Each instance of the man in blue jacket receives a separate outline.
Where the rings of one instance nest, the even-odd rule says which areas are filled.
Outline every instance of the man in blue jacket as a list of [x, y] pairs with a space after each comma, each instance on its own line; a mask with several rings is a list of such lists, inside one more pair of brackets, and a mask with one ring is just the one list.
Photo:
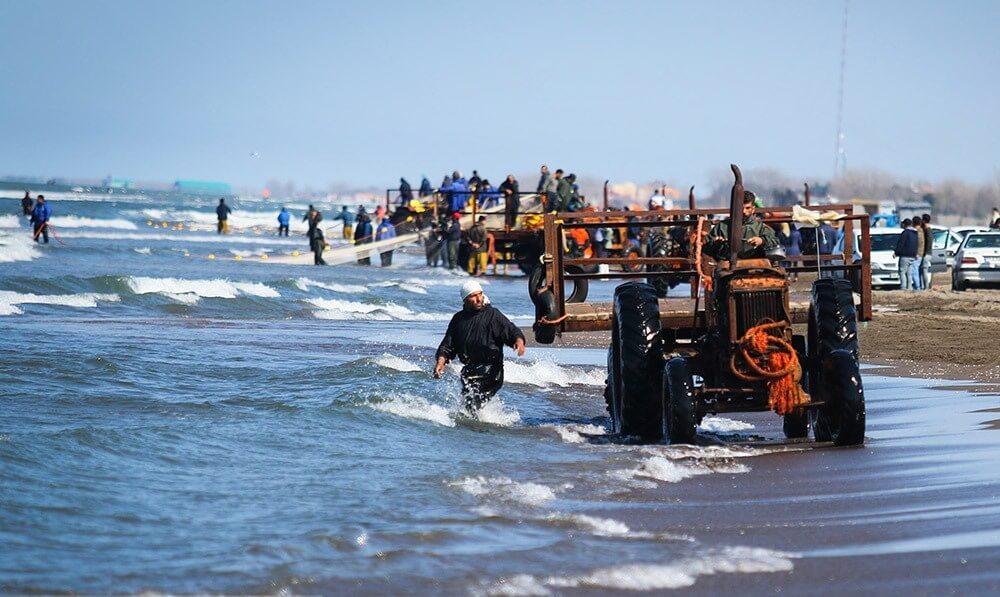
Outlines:
[[44, 195], [38, 195], [36, 203], [31, 213], [31, 222], [34, 226], [34, 241], [38, 242], [40, 234], [44, 239], [44, 243], [49, 243], [49, 228], [48, 223], [52, 213], [51, 208], [45, 201]]
[[[346, 205], [342, 207], [342, 211], [333, 217], [333, 220], [343, 220], [343, 235], [344, 239], [349, 241], [353, 239], [353, 231], [355, 220], [355, 214], [349, 211], [348, 207]], [[359, 206], [359, 213], [363, 212], [363, 207]]]
[[282, 207], [277, 217], [279, 225], [278, 236], [288, 236], [289, 232], [290, 214], [285, 207]]
[[[393, 238], [397, 236], [395, 228], [388, 217], [384, 217], [379, 224], [376, 230], [376, 242]], [[391, 249], [380, 253], [381, 266], [386, 267], [392, 265], [393, 250]]]
[[894, 251], [894, 256], [898, 258], [898, 267], [901, 289], [908, 290], [912, 288], [913, 280], [911, 270], [913, 264], [917, 256], [918, 240], [917, 231], [910, 227], [912, 223], [910, 219], [904, 219], [901, 225], [903, 230], [898, 239]]

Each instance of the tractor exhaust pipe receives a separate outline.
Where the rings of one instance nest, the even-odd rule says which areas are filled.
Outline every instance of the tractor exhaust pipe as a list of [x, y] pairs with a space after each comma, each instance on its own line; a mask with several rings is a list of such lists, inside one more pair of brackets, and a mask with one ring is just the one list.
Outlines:
[[737, 165], [731, 163], [731, 169], [734, 175], [735, 179], [731, 194], [729, 238], [730, 252], [730, 268], [734, 267], [737, 261], [742, 242], [743, 234], [743, 218], [742, 214], [744, 191], [742, 176], [740, 169]]

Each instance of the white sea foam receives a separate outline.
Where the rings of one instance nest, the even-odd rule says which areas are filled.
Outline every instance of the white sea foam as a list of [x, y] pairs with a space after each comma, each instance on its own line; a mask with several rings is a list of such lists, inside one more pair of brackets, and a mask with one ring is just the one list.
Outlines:
[[[181, 223], [197, 226], [203, 229], [214, 231], [217, 223], [217, 216], [213, 208], [202, 211], [196, 210], [186, 210], [149, 208], [137, 211], [126, 212], [136, 217], [155, 222]], [[279, 208], [275, 207], [274, 211], [254, 211], [239, 209], [234, 209], [228, 217], [229, 226], [236, 228], [256, 228], [264, 233], [276, 233], [278, 224], [277, 219]], [[307, 230], [307, 224], [293, 214], [289, 224], [290, 232], [298, 232]], [[340, 226], [336, 224], [329, 225], [339, 232]]]
[[368, 288], [364, 285], [344, 284], [320, 282], [312, 280], [308, 278], [299, 278], [296, 282], [296, 286], [304, 292], [308, 292], [310, 288], [315, 287], [329, 290], [340, 293], [346, 293], [351, 294], [368, 292]]
[[41, 304], [85, 308], [95, 308], [98, 302], [117, 302], [121, 298], [116, 294], [85, 293], [68, 295], [39, 295], [28, 293], [21, 293], [10, 291], [0, 291], [0, 315], [14, 315], [24, 313], [17, 305], [30, 304]]
[[26, 230], [23, 235], [16, 235], [0, 234], [0, 263], [22, 261], [30, 261], [42, 256], [43, 254]]
[[742, 547], [728, 547], [708, 552], [698, 557], [687, 558], [667, 564], [631, 564], [597, 569], [579, 576], [556, 576], [546, 578], [539, 583], [546, 586], [559, 588], [588, 587], [619, 590], [647, 591], [673, 589], [693, 586], [699, 576], [726, 573], [746, 573], [789, 572], [794, 568], [792, 560], [799, 555], [762, 548]]
[[483, 405], [476, 414], [476, 418], [480, 421], [502, 427], [510, 427], [518, 424], [521, 420], [519, 412], [515, 408], [510, 407], [503, 403], [499, 396], [495, 396]]
[[429, 293], [424, 285], [417, 283], [408, 283], [400, 281], [386, 281], [370, 285], [373, 287], [381, 287], [386, 288], [393, 287], [397, 287], [402, 290], [416, 294], [425, 295]]
[[552, 513], [545, 518], [549, 520], [569, 523], [584, 529], [597, 536], [614, 537], [636, 536], [625, 523], [612, 519], [596, 517], [583, 514]]
[[52, 226], [58, 230], [65, 228], [99, 228], [125, 230], [134, 230], [138, 229], [135, 223], [125, 219], [116, 218], [112, 219], [106, 219], [94, 218], [71, 215], [64, 216], [53, 216], [51, 219]]
[[597, 387], [604, 387], [606, 375], [603, 369], [585, 369], [566, 367], [550, 361], [510, 361], [505, 361], [505, 381], [509, 383], [516, 383], [544, 387], [554, 386], [565, 387], [572, 385], [583, 385]]
[[320, 308], [314, 314], [315, 318], [331, 320], [376, 320], [387, 321], [391, 320], [418, 321], [446, 321], [453, 317], [449, 314], [417, 313], [404, 306], [393, 303], [379, 304], [366, 303], [336, 299], [320, 299], [306, 299], [306, 302]]
[[503, 501], [535, 506], [542, 505], [555, 499], [557, 494], [551, 487], [531, 482], [517, 482], [505, 477], [491, 477], [477, 476], [475, 477], [467, 477], [458, 481], [450, 482], [449, 485], [460, 488], [467, 493], [479, 497], [498, 499]]
[[157, 241], [167, 241], [179, 243], [225, 243], [226, 245], [239, 244], [274, 245], [292, 247], [304, 247], [304, 240], [261, 236], [232, 234], [221, 237], [215, 233], [209, 234], [204, 234], [177, 232], [107, 232], [85, 230], [59, 231], [60, 237], [66, 239], [75, 238], [86, 239], [127, 241], [131, 240], [144, 242]]
[[401, 394], [388, 397], [381, 401], [368, 403], [370, 407], [376, 410], [411, 419], [424, 420], [448, 427], [455, 427], [455, 422], [447, 409], [439, 405], [433, 404], [423, 398], [407, 394]]
[[389, 354], [384, 354], [374, 359], [374, 363], [379, 366], [405, 372], [414, 372], [423, 370], [420, 366], [412, 362], [397, 356]]
[[21, 228], [22, 226], [21, 222], [22, 218], [21, 216], [11, 215], [0, 215], [0, 228]]
[[583, 443], [587, 440], [583, 435], [605, 435], [608, 431], [603, 427], [590, 424], [568, 424], [564, 425], [549, 425], [560, 437], [565, 443]]
[[144, 247], [140, 248], [134, 248], [133, 251], [139, 254], [145, 255], [149, 255], [153, 254], [151, 248], [147, 247]]
[[741, 421], [711, 415], [704, 418], [698, 427], [700, 431], [716, 433], [730, 433], [754, 429], [754, 425]]
[[222, 298], [231, 299], [241, 295], [245, 295], [269, 298], [277, 298], [281, 295], [272, 288], [260, 283], [232, 282], [220, 279], [191, 279], [136, 277], [129, 277], [125, 281], [135, 294], [150, 294], [157, 293], [191, 304], [191, 296], [195, 297], [194, 302], [199, 298]]
[[552, 594], [551, 592], [541, 581], [530, 575], [521, 574], [513, 576], [509, 578], [501, 579], [488, 588], [485, 594], [490, 596], [505, 597], [544, 597]]

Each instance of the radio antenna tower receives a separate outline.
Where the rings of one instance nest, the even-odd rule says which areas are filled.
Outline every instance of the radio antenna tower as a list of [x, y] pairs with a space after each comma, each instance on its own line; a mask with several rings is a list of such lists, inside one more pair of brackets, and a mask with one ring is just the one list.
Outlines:
[[837, 132], [835, 150], [835, 158], [833, 172], [834, 179], [839, 174], [843, 174], [846, 170], [846, 157], [844, 145], [845, 137], [843, 126], [843, 113], [845, 80], [847, 45], [847, 32], [849, 0], [844, 0], [844, 8], [842, 26], [842, 39], [838, 97], [837, 120]]

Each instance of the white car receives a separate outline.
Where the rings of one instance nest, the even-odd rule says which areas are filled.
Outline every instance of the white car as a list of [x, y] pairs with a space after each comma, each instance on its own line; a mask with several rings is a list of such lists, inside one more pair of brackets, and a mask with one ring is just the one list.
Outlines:
[[[873, 228], [871, 232], [871, 255], [872, 287], [876, 289], [883, 288], [899, 289], [900, 281], [898, 273], [898, 260], [893, 253], [899, 236], [902, 232], [902, 228]], [[859, 231], [854, 231], [854, 262], [861, 261], [860, 245], [861, 241], [861, 235]], [[842, 236], [835, 247], [833, 253], [843, 254], [844, 248], [844, 240]]]
[[948, 266], [954, 267], [954, 255], [967, 234], [974, 232], [989, 232], [990, 228], [978, 226], [957, 226], [949, 228], [950, 234], [943, 234], [942, 230], [932, 225], [934, 232], [935, 244], [934, 242], [935, 249], [944, 248]]
[[974, 285], [1000, 284], [1000, 232], [970, 232], [963, 241], [955, 255], [955, 265], [952, 272], [952, 289], [956, 291], [963, 291]]

